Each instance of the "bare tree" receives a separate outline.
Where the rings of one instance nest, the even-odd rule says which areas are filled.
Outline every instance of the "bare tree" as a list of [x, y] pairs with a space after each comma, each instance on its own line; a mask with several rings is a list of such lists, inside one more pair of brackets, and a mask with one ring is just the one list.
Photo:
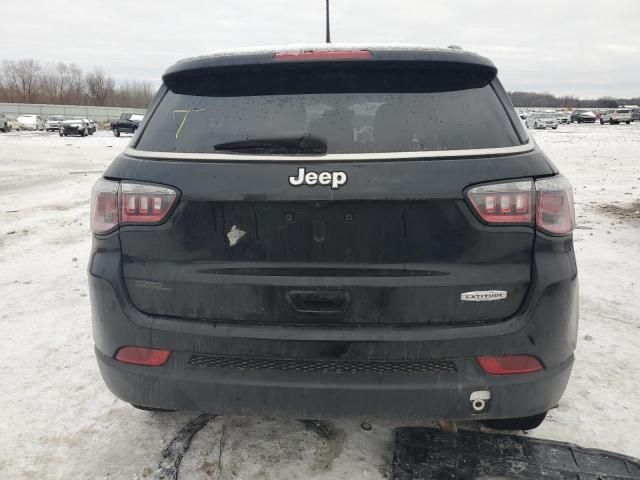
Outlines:
[[147, 108], [153, 96], [154, 92], [152, 85], [148, 82], [142, 81], [128, 81], [121, 84], [116, 88], [111, 101], [112, 106], [125, 106], [135, 108]]
[[80, 104], [84, 103], [85, 83], [82, 70], [74, 63], [68, 64], [68, 80], [69, 82], [65, 97], [65, 103], [70, 104]]
[[557, 97], [548, 93], [522, 92], [516, 91], [514, 92], [509, 92], [510, 97], [514, 105], [520, 107], [551, 107], [574, 108], [582, 107], [605, 108], [614, 108], [619, 105], [636, 105], [640, 104], [640, 97], [630, 98], [625, 98], [603, 97], [596, 99], [580, 99], [571, 95]]
[[107, 99], [112, 95], [115, 88], [115, 81], [110, 77], [106, 73], [103, 69], [97, 67], [92, 71], [85, 76], [88, 97], [92, 100], [94, 105], [98, 106], [102, 106], [106, 105]]
[[17, 101], [28, 103], [33, 102], [37, 93], [40, 80], [41, 68], [40, 64], [36, 61], [32, 59], [27, 59], [16, 61], [3, 61], [2, 67], [3, 73], [3, 83], [8, 91], [10, 96]]
[[69, 82], [68, 77], [68, 68], [66, 64], [62, 63], [58, 63], [56, 64], [52, 64], [42, 73], [42, 87], [41, 85], [43, 100], [44, 102], [57, 104], [62, 102], [65, 97]]

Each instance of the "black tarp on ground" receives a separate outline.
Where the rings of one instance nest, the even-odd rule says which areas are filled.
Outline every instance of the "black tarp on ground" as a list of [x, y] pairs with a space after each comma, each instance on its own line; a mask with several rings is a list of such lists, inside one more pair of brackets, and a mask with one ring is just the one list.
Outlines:
[[503, 435], [461, 430], [456, 433], [445, 433], [435, 429], [419, 428], [401, 428], [396, 431], [393, 464], [393, 480], [503, 479], [617, 480], [640, 479], [640, 460], [609, 452], [582, 448], [572, 444], [511, 435]]

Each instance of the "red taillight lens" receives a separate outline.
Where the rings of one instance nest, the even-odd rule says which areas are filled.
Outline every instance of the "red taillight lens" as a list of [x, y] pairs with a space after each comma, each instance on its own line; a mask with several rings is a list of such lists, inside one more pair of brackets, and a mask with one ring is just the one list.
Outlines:
[[92, 190], [91, 201], [91, 211], [90, 216], [91, 230], [97, 234], [106, 234], [118, 227], [118, 198], [119, 182], [110, 181], [103, 179], [97, 181]]
[[120, 225], [136, 223], [156, 223], [162, 221], [169, 211], [176, 197], [176, 192], [166, 187], [126, 182], [122, 182], [119, 196], [120, 198]]
[[175, 201], [177, 194], [173, 189], [162, 186], [112, 181], [101, 179], [95, 183], [92, 191], [91, 212], [91, 228], [94, 234], [106, 234], [116, 229], [119, 225], [159, 223], [165, 219]]
[[478, 362], [485, 372], [494, 375], [521, 374], [537, 372], [544, 369], [543, 365], [536, 357], [528, 355], [508, 355], [504, 356], [483, 356], [477, 357]]
[[552, 235], [565, 235], [570, 233], [575, 227], [575, 216], [572, 187], [567, 179], [562, 176], [556, 176], [554, 177], [536, 180], [536, 226], [539, 230]]
[[298, 61], [321, 60], [343, 60], [364, 59], [368, 59], [372, 58], [372, 53], [367, 50], [348, 50], [324, 51], [319, 51], [284, 52], [275, 53], [274, 58], [277, 61]]
[[533, 184], [531, 180], [479, 186], [471, 189], [467, 195], [476, 211], [485, 222], [493, 224], [502, 224], [507, 223], [514, 224], [518, 223], [531, 224], [533, 220]]
[[535, 226], [539, 231], [552, 235], [565, 235], [571, 233], [575, 226], [575, 218], [573, 196], [571, 185], [565, 177], [559, 175], [554, 177], [539, 179], [534, 182], [529, 180], [479, 186], [469, 190], [467, 195], [474, 209], [484, 222], [491, 224], [533, 224], [535, 219]]
[[165, 364], [169, 358], [172, 352], [169, 350], [132, 346], [127, 346], [119, 349], [115, 357], [118, 361], [129, 364], [149, 366], [161, 366]]

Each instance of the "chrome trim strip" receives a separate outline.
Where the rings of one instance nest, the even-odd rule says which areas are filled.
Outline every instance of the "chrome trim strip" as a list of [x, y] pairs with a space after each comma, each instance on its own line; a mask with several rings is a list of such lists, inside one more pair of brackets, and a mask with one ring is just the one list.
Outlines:
[[535, 149], [535, 142], [530, 142], [520, 146], [479, 149], [411, 152], [367, 153], [343, 154], [311, 155], [253, 155], [222, 153], [192, 153], [170, 152], [159, 152], [139, 150], [129, 147], [125, 149], [124, 153], [129, 156], [137, 158], [146, 158], [166, 160], [221, 160], [242, 162], [247, 161], [267, 161], [308, 162], [328, 162], [341, 161], [345, 162], [370, 161], [382, 161], [408, 159], [425, 159], [471, 157], [494, 156], [500, 156], [530, 152]]

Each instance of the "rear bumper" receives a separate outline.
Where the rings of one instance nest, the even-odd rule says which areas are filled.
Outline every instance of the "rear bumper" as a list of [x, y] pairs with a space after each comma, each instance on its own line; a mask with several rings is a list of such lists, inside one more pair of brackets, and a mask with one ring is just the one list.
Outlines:
[[[532, 415], [548, 410], [558, 402], [568, 381], [573, 362], [573, 356], [561, 364], [541, 372], [525, 375], [491, 376], [485, 374], [473, 359], [457, 359], [458, 371], [454, 373], [432, 374], [409, 374], [400, 376], [348, 375], [330, 376], [314, 374], [233, 371], [188, 365], [189, 354], [178, 352], [163, 367], [146, 367], [123, 364], [96, 350], [99, 367], [107, 386], [118, 398], [133, 404], [171, 409], [222, 414], [263, 415], [292, 418], [355, 418], [380, 419], [409, 422], [437, 418], [464, 420], [477, 420], [485, 418], [509, 418]], [[491, 398], [485, 411], [476, 415], [471, 408], [470, 394], [478, 390], [490, 390]]]
[[[98, 362], [106, 384], [116, 396], [127, 402], [152, 407], [226, 414], [242, 414], [316, 418], [358, 417], [410, 421], [433, 418], [468, 419], [523, 417], [546, 411], [558, 402], [568, 382], [577, 338], [578, 298], [577, 274], [571, 239], [547, 239], [537, 236], [530, 291], [518, 314], [502, 322], [475, 326], [369, 327], [254, 325], [237, 325], [147, 315], [133, 307], [123, 282], [119, 239], [116, 233], [95, 242], [89, 270], [93, 331]], [[456, 372], [416, 374], [334, 374], [200, 367], [189, 365], [191, 354], [290, 359], [319, 359], [331, 361], [452, 359], [458, 368]], [[527, 353], [540, 359], [547, 369], [533, 374], [496, 376], [485, 374], [474, 358], [480, 355], [502, 355]], [[124, 364], [114, 360], [117, 350], [126, 344], [171, 349], [173, 353], [168, 363], [161, 367], [146, 367]], [[472, 412], [469, 396], [475, 390], [490, 390], [492, 398], [487, 410], [479, 416]]]

